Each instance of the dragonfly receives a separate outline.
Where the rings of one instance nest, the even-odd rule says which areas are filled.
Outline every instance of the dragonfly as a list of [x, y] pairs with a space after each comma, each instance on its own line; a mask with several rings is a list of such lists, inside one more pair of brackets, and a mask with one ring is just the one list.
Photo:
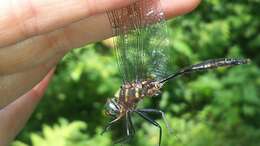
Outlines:
[[243, 64], [247, 64], [251, 61], [249, 59], [229, 58], [223, 58], [207, 60], [197, 64], [182, 68], [175, 72], [174, 73], [170, 72], [170, 67], [173, 62], [173, 58], [171, 54], [169, 36], [164, 14], [160, 4], [160, 0], [140, 0], [126, 7], [106, 12], [111, 25], [114, 35], [117, 36], [114, 40], [114, 48], [118, 67], [122, 80], [122, 85], [117, 96], [108, 99], [105, 108], [106, 114], [112, 118], [102, 133], [107, 131], [120, 120], [125, 120], [126, 132], [125, 136], [117, 140], [115, 143], [122, 143], [130, 140], [135, 135], [135, 129], [132, 120], [132, 115], [137, 114], [138, 115], [159, 129], [159, 146], [161, 145], [162, 133], [162, 126], [148, 115], [152, 113], [160, 115], [166, 125], [167, 129], [171, 131], [169, 124], [163, 111], [156, 109], [142, 109], [138, 108], [138, 103], [143, 100], [160, 95], [162, 88], [167, 82], [185, 74], [189, 74], [195, 72], [204, 71], [221, 67], [235, 66]]

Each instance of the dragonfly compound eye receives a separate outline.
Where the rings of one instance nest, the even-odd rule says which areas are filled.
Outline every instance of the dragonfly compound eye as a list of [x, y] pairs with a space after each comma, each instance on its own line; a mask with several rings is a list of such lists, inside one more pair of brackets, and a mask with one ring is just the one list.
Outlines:
[[120, 110], [120, 106], [118, 104], [116, 99], [114, 98], [110, 99], [109, 98], [105, 106], [106, 109], [105, 110], [106, 115], [116, 117], [118, 114], [119, 116]]

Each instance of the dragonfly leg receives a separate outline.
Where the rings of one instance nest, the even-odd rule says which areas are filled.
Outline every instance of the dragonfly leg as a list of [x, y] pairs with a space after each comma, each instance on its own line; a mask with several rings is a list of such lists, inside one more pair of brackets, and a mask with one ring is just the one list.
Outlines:
[[112, 122], [108, 124], [101, 133], [102, 136], [105, 132], [106, 132], [113, 126], [114, 122]]
[[128, 122], [129, 121], [130, 130], [131, 128], [132, 130], [133, 136], [135, 133], [135, 129], [133, 124], [131, 114], [133, 113], [129, 112], [128, 120], [129, 118]]
[[161, 144], [162, 133], [162, 129], [160, 125], [161, 124], [159, 124], [154, 120], [149, 117], [146, 113], [139, 110], [135, 110], [134, 112], [141, 116], [143, 118], [150, 123], [159, 128], [159, 144], [158, 145], [160, 146]]
[[119, 139], [114, 142], [115, 144], [119, 143], [123, 143], [127, 142], [134, 136], [135, 132], [135, 131], [132, 121], [131, 117], [131, 113], [129, 111], [126, 115], [126, 136], [123, 137]]
[[164, 112], [160, 110], [154, 109], [139, 109], [137, 110], [145, 113], [151, 113], [160, 114], [163, 119], [167, 129], [168, 129], [169, 133], [172, 133], [173, 130], [172, 129], [166, 118], [166, 116]]
[[111, 128], [115, 123], [121, 119], [122, 115], [121, 115], [115, 119], [108, 124], [101, 133], [101, 136], [103, 134]]

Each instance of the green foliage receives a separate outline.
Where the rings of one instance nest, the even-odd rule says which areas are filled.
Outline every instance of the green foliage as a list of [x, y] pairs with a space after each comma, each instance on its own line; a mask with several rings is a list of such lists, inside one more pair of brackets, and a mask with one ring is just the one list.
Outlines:
[[[86, 126], [85, 122], [79, 121], [75, 121], [70, 123], [69, 124], [67, 120], [64, 119], [60, 119], [59, 122], [52, 127], [45, 125], [44, 124], [42, 132], [41, 134], [37, 133], [32, 133], [30, 137], [32, 142], [32, 146], [73, 146], [90, 146], [99, 143], [100, 146], [105, 146], [111, 144], [110, 139], [108, 135], [106, 135], [102, 136], [97, 134], [97, 135], [93, 137], [89, 137], [91, 136], [85, 134], [82, 130], [86, 130]], [[12, 146], [28, 146], [27, 144], [20, 142], [17, 141], [12, 144]], [[100, 133], [100, 130], [96, 131]]]
[[[160, 109], [166, 112], [168, 120], [174, 130], [172, 134], [168, 134], [165, 126], [162, 146], [258, 146], [260, 142], [260, 39], [260, 21], [259, 17], [260, 11], [260, 0], [239, 0], [233, 1], [207, 0], [202, 2], [198, 9], [190, 14], [169, 22], [169, 27], [172, 56], [176, 62], [171, 67], [173, 72], [178, 68], [210, 58], [227, 57], [243, 57], [252, 59], [252, 64], [231, 68], [223, 68], [212, 71], [183, 76], [171, 82], [163, 89], [162, 96], [144, 101], [140, 106]], [[100, 135], [100, 130], [109, 121], [102, 113], [106, 99], [113, 96], [120, 86], [120, 79], [112, 49], [106, 47], [101, 43], [95, 43], [74, 51], [65, 57], [63, 61], [59, 64], [58, 69], [45, 97], [39, 106], [26, 127], [13, 145], [18, 146], [39, 146], [43, 145], [56, 146], [72, 146], [91, 145], [112, 146], [110, 135]], [[156, 145], [158, 141], [158, 130], [135, 115], [134, 120], [137, 133], [129, 145], [142, 146]], [[112, 138], [125, 132], [118, 127], [114, 127]], [[153, 117], [158, 119], [163, 126], [164, 124], [159, 117]], [[67, 120], [59, 120], [62, 116]]]

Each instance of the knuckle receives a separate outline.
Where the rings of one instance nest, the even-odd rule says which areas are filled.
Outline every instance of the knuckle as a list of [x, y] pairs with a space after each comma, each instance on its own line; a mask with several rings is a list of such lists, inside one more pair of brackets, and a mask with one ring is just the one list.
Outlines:
[[87, 15], [91, 16], [92, 15], [96, 12], [98, 8], [97, 7], [97, 1], [95, 0], [86, 0], [86, 9]]
[[38, 33], [38, 25], [37, 23], [38, 13], [32, 1], [30, 0], [23, 0], [19, 1], [17, 0], [12, 2], [12, 12], [13, 16], [12, 16], [15, 23], [17, 24], [18, 30], [25, 38], [28, 37], [39, 34]]
[[21, 21], [21, 29], [25, 35], [26, 36], [30, 36], [37, 35], [39, 32], [37, 20], [38, 18], [38, 13], [33, 4], [30, 0], [27, 0], [27, 6], [24, 11], [25, 11], [26, 19], [25, 17], [24, 21]]

